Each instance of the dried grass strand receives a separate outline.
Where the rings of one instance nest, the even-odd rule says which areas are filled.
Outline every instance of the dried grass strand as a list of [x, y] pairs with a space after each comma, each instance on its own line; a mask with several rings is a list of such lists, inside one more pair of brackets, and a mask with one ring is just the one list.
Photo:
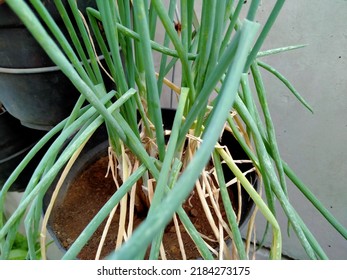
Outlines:
[[84, 17], [81, 11], [79, 11], [80, 16], [88, 34], [89, 39], [92, 46], [95, 57], [100, 67], [104, 72], [111, 80], [113, 82], [115, 82], [114, 78], [112, 76], [106, 69], [102, 64], [97, 53], [93, 39], [88, 25], [87, 22]]
[[46, 252], [46, 246], [47, 226], [49, 218], [53, 209], [54, 204], [57, 198], [59, 192], [65, 179], [77, 158], [88, 141], [90, 139], [91, 135], [82, 143], [82, 144], [73, 154], [69, 160], [60, 177], [57, 183], [53, 193], [42, 222], [40, 236], [41, 257], [43, 260], [47, 259]]
[[[128, 238], [132, 235], [134, 223], [134, 214], [135, 206], [136, 192], [137, 186], [135, 183], [131, 190], [130, 194], [129, 211], [129, 219], [127, 232], [127, 236]], [[139, 161], [135, 161], [134, 167], [134, 171], [138, 169], [139, 163]]]
[[177, 216], [178, 215], [174, 214], [173, 219], [176, 233], [178, 241], [181, 254], [182, 258], [182, 260], [187, 260], [185, 249], [181, 233], [178, 221]]

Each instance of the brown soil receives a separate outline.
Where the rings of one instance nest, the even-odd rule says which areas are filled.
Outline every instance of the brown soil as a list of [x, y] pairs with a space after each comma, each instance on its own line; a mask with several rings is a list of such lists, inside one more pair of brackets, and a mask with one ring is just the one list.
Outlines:
[[[85, 227], [109, 198], [114, 194], [116, 187], [111, 175], [105, 178], [108, 162], [108, 157], [103, 157], [83, 172], [79, 178], [72, 184], [66, 197], [62, 204], [56, 207], [55, 214], [51, 216], [50, 223], [60, 242], [65, 248], [69, 248], [74, 241]], [[192, 221], [199, 232], [212, 239], [215, 239], [212, 231], [205, 216], [197, 193], [193, 192], [187, 202], [183, 206]], [[182, 259], [182, 258], [173, 222], [167, 226], [164, 234], [163, 241], [167, 259]], [[104, 221], [77, 257], [80, 259], [94, 259], [106, 221]], [[115, 247], [117, 231], [118, 231], [119, 211], [118, 209], [113, 220], [103, 248], [101, 259], [109, 254]], [[195, 259], [201, 257], [195, 245], [181, 223], [179, 222], [181, 231], [182, 239], [184, 243], [187, 259]], [[143, 203], [140, 208], [138, 205], [135, 209], [135, 217], [134, 228], [145, 218], [148, 209]], [[209, 242], [212, 247], [218, 247], [217, 243]]]

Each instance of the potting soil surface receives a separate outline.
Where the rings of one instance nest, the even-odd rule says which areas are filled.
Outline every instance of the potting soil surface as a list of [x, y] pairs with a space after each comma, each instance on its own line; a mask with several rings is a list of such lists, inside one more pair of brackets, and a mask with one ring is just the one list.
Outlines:
[[[108, 177], [105, 177], [108, 164], [108, 157], [103, 157], [96, 162], [84, 171], [74, 182], [71, 186], [62, 204], [55, 207], [55, 214], [51, 216], [50, 223], [60, 242], [65, 248], [69, 248], [86, 226], [108, 200], [116, 192], [116, 186], [110, 173]], [[184, 204], [183, 207], [198, 231], [212, 240], [216, 240], [215, 236], [207, 220], [199, 198], [195, 190]], [[167, 259], [182, 259], [182, 254], [179, 245], [174, 223], [172, 222], [166, 227], [163, 239], [163, 245]], [[78, 255], [78, 259], [95, 259], [96, 252], [106, 223], [106, 218], [93, 235], [86, 245]], [[114, 250], [117, 238], [120, 208], [118, 207], [111, 224], [105, 241], [102, 249], [101, 258], [103, 258]], [[180, 221], [179, 226], [187, 259], [196, 259], [200, 257], [199, 253], [196, 246]], [[145, 219], [148, 209], [147, 204], [137, 200], [135, 209], [134, 222], [134, 229]], [[212, 248], [216, 248], [219, 243], [206, 240]], [[140, 181], [136, 190], [141, 190]], [[224, 217], [224, 211], [222, 213]]]

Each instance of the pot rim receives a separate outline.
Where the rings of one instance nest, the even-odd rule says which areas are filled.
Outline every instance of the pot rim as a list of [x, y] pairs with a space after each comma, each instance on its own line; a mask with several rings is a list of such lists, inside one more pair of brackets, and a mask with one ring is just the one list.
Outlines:
[[0, 160], [0, 164], [6, 163], [7, 162], [21, 155], [31, 149], [36, 143], [35, 143], [13, 154], [8, 157], [1, 159]]
[[[23, 68], [16, 68], [0, 67], [0, 74], [19, 74], [17, 75], [26, 74], [34, 74], [51, 72], [60, 71], [60, 67], [56, 66], [47, 66], [45, 67]], [[104, 56], [103, 55], [99, 55], [98, 57], [97, 55], [98, 60], [104, 60]], [[89, 64], [91, 60], [92, 59], [88, 59]], [[81, 65], [84, 65], [82, 64], [84, 63], [80, 62]], [[0, 104], [1, 106], [1, 102]]]

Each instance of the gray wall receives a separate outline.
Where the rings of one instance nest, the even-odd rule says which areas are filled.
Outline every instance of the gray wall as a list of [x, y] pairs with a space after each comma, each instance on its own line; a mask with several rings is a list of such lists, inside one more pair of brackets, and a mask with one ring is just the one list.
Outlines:
[[[347, 13], [347, 1], [343, 0], [292, 0], [286, 2], [282, 11], [263, 49], [274, 48], [290, 45], [309, 44], [306, 48], [273, 56], [262, 60], [272, 65], [289, 79], [314, 109], [314, 115], [300, 105], [287, 89], [270, 75], [264, 75], [270, 103], [270, 107], [277, 134], [279, 146], [283, 157], [302, 180], [309, 186], [312, 191], [346, 228], [347, 226], [347, 189], [347, 166], [346, 162], [347, 154], [346, 144], [347, 136], [347, 80], [346, 74], [347, 52], [347, 24], [345, 20]], [[331, 259], [347, 259], [347, 241], [333, 230], [331, 226], [327, 223], [296, 189], [293, 185], [289, 184], [290, 195], [291, 201], [301, 215], [303, 219]], [[306, 259], [306, 255], [301, 248], [293, 233], [290, 238], [283, 230], [284, 252], [293, 258]], [[263, 1], [258, 18], [261, 23], [268, 14], [268, 11], [275, 1]], [[258, 219], [257, 230], [259, 238], [263, 231], [264, 225], [262, 219]], [[281, 223], [285, 230], [286, 220], [281, 217]]]

